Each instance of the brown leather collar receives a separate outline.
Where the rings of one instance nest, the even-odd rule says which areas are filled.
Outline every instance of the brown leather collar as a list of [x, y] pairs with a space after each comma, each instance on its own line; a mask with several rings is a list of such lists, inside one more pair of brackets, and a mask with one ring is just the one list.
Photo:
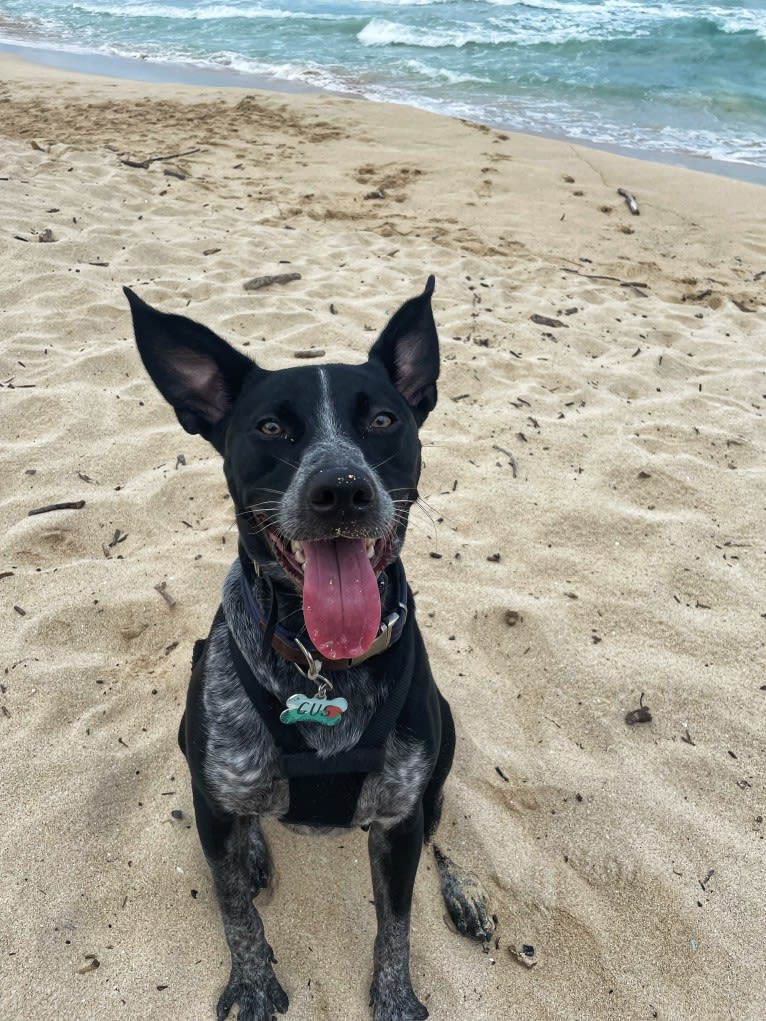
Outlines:
[[[398, 609], [387, 616], [382, 622], [379, 634], [368, 650], [363, 654], [355, 658], [335, 660], [323, 660], [318, 654], [314, 655], [296, 638], [290, 643], [274, 633], [271, 643], [273, 649], [285, 659], [302, 667], [311, 666], [312, 661], [319, 664], [318, 669], [335, 671], [349, 669], [384, 651], [397, 640], [406, 621], [407, 613], [407, 604], [399, 604]], [[397, 630], [397, 625], [401, 619], [401, 628]]]

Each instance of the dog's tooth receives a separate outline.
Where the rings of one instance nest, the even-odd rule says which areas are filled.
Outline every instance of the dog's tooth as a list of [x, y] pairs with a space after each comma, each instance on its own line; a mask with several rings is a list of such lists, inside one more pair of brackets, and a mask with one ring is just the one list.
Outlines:
[[368, 559], [373, 559], [374, 554], [375, 550], [375, 541], [370, 539], [371, 540], [367, 540], [366, 552]]
[[303, 548], [303, 544], [299, 541], [293, 540], [291, 543], [291, 551], [297, 564], [304, 566], [306, 558]]

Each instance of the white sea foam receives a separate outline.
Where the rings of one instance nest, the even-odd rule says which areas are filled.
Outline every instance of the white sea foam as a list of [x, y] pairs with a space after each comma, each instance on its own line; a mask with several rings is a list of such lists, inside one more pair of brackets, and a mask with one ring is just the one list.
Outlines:
[[409, 70], [429, 80], [445, 81], [449, 84], [466, 84], [470, 83], [485, 84], [491, 84], [491, 79], [474, 75], [455, 72], [445, 67], [434, 67], [422, 61], [412, 59], [406, 61], [403, 66]]
[[254, 20], [258, 19], [281, 20], [316, 20], [331, 21], [346, 20], [346, 16], [337, 15], [313, 11], [306, 12], [285, 10], [263, 6], [256, 4], [245, 7], [223, 4], [212, 4], [196, 8], [185, 8], [159, 4], [116, 4], [112, 5], [80, 3], [72, 4], [72, 9], [92, 14], [109, 15], [119, 18], [139, 18], [187, 21], [209, 21], [233, 19]]
[[464, 29], [448, 28], [428, 30], [374, 16], [357, 35], [357, 39], [365, 46], [378, 46], [405, 45], [433, 49], [454, 47], [461, 48], [471, 43], [479, 43], [490, 45], [513, 41], [513, 35], [493, 29], [488, 29], [475, 25]]
[[514, 8], [534, 10], [541, 13], [534, 16], [537, 20], [535, 27], [543, 29], [547, 26], [558, 28], [554, 42], [563, 41], [564, 36], [574, 38], [592, 38], [595, 30], [606, 33], [604, 37], [633, 37], [638, 30], [643, 35], [647, 30], [682, 21], [707, 21], [723, 32], [729, 34], [752, 32], [766, 40], [766, 9], [729, 8], [695, 3], [637, 3], [633, 0], [601, 0], [597, 3], [569, 3], [564, 0], [483, 0], [487, 4], [510, 11]]
[[359, 42], [368, 47], [403, 45], [431, 49], [462, 48], [471, 44], [486, 46], [499, 46], [507, 43], [525, 47], [599, 40], [642, 37], [649, 34], [649, 27], [636, 25], [629, 27], [612, 19], [595, 18], [591, 20], [581, 20], [576, 27], [551, 14], [540, 20], [533, 26], [509, 24], [490, 18], [482, 26], [476, 25], [463, 28], [443, 28], [426, 30], [375, 16], [357, 35]]
[[709, 8], [709, 16], [720, 30], [727, 34], [734, 34], [752, 32], [766, 42], [766, 10], [757, 11], [741, 9], [737, 11], [719, 8]]

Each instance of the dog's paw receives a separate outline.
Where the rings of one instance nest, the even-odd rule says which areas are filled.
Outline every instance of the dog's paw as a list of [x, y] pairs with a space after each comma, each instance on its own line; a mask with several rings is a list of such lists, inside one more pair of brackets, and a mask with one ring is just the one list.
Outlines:
[[491, 938], [495, 930], [495, 920], [492, 914], [489, 898], [480, 881], [474, 873], [459, 866], [434, 845], [434, 854], [440, 876], [442, 893], [449, 915], [457, 929], [461, 934], [478, 941], [485, 942]]
[[289, 1003], [288, 998], [269, 966], [256, 976], [250, 974], [246, 976], [232, 971], [229, 981], [218, 1001], [217, 1008], [217, 1021], [226, 1021], [233, 1006], [239, 1004], [238, 1021], [272, 1021], [275, 1012], [286, 1013]]
[[377, 978], [372, 984], [370, 1002], [373, 1009], [373, 1021], [424, 1021], [429, 1015], [427, 1008], [417, 999], [409, 983], [395, 982], [387, 982]]

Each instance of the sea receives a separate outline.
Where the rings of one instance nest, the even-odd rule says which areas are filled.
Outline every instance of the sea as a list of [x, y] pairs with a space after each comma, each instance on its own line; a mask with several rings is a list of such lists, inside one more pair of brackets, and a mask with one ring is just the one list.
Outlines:
[[273, 0], [133, 0], [124, 4], [108, 0], [0, 0], [0, 47], [63, 66], [133, 77], [293, 89], [313, 89], [410, 105], [496, 127], [574, 140], [649, 158], [716, 169], [766, 183], [766, 0], [670, 3], [663, 0]]

